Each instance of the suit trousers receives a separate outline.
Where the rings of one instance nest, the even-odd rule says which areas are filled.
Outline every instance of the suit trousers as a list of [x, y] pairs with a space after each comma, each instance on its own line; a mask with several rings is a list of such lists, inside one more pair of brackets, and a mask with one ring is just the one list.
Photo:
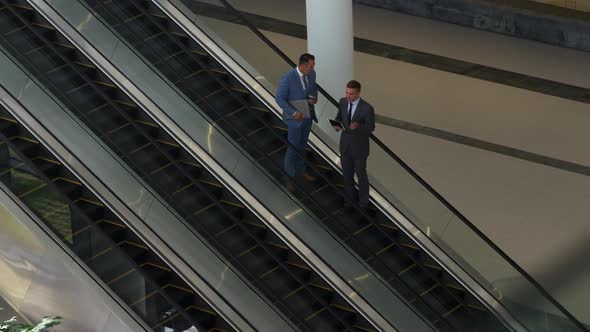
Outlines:
[[360, 207], [365, 208], [368, 206], [369, 200], [369, 190], [368, 177], [366, 169], [367, 161], [368, 156], [355, 156], [349, 146], [341, 155], [341, 161], [343, 173], [343, 177], [345, 194], [354, 201], [355, 199], [355, 191], [354, 174], [356, 173], [359, 182], [358, 199]]
[[288, 141], [290, 145], [287, 148], [284, 160], [284, 169], [288, 176], [292, 178], [304, 172], [305, 170], [305, 165], [304, 160], [299, 156], [304, 156], [308, 140], [312, 125], [312, 119], [303, 119], [302, 121], [288, 120]]

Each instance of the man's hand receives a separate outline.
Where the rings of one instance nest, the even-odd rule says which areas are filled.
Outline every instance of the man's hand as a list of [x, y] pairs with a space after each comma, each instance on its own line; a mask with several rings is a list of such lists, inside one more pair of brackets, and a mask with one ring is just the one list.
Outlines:
[[303, 120], [303, 114], [300, 112], [295, 112], [292, 118], [297, 121], [299, 121]]
[[352, 122], [350, 126], [350, 129], [353, 130], [357, 129], [360, 125], [358, 122]]
[[342, 130], [343, 129], [339, 126], [334, 126], [334, 129], [338, 132]]

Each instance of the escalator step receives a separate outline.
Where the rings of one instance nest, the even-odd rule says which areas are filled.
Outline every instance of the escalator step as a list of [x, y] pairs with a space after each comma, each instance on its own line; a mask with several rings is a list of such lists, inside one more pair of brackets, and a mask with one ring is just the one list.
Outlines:
[[[126, 156], [134, 161], [133, 165], [136, 170], [141, 170], [140, 173], [143, 177], [147, 177], [154, 171], [171, 162], [164, 156], [160, 154], [154, 154], [154, 150], [152, 146], [141, 136], [135, 135], [137, 140], [142, 140], [141, 144], [136, 143], [132, 145], [137, 146], [134, 152]], [[125, 150], [121, 149], [121, 152], [130, 151], [126, 149]], [[131, 135], [128, 132], [127, 135]], [[113, 144], [115, 144], [113, 140]]]
[[93, 255], [85, 262], [98, 276], [108, 284], [127, 273], [135, 268], [132, 263], [125, 259], [117, 247], [109, 246], [109, 247], [98, 252], [93, 252]]
[[238, 221], [240, 218], [243, 210], [236, 207], [232, 207], [224, 204], [219, 204], [212, 203], [209, 205], [204, 207], [200, 210], [195, 212], [193, 216], [189, 218], [189, 222], [195, 226], [198, 229], [204, 228], [211, 234], [217, 234], [235, 224], [235, 221], [230, 218], [225, 213], [229, 211]]
[[248, 231], [253, 233], [255, 237], [261, 238], [265, 230], [252, 227], [248, 228], [246, 224], [241, 227], [236, 223], [235, 226], [231, 226], [226, 229], [220, 233], [215, 234], [215, 238], [219, 241], [223, 243], [225, 247], [231, 248], [231, 251], [236, 255], [244, 254], [246, 251], [251, 249], [257, 245], [256, 241], [251, 236], [245, 232]]
[[[106, 100], [104, 96], [97, 94], [95, 88], [89, 85], [84, 85], [79, 88], [75, 90], [71, 91], [61, 98], [65, 98], [69, 105], [76, 105], [70, 109], [73, 111], [77, 111], [82, 112], [96, 109], [105, 104]], [[59, 89], [58, 95], [64, 92], [60, 89]]]
[[211, 192], [214, 198], [210, 198], [201, 188], [205, 186], [199, 186], [195, 184], [191, 184], [186, 187], [183, 187], [181, 191], [174, 192], [171, 196], [179, 210], [183, 211], [185, 216], [192, 215], [200, 211], [204, 208], [214, 203], [214, 199], [219, 193]]
[[208, 115], [212, 117], [217, 117], [226, 115], [236, 110], [241, 108], [243, 105], [237, 100], [233, 97], [231, 92], [224, 88], [220, 88], [204, 96], [206, 100], [197, 102], [197, 106], [202, 108], [206, 112], [213, 112]]
[[105, 215], [104, 206], [88, 200], [82, 199], [75, 201], [76, 206], [88, 217], [93, 221], [97, 221], [103, 219]]
[[72, 200], [75, 200], [81, 197], [82, 193], [82, 189], [79, 182], [74, 182], [73, 180], [65, 178], [57, 178], [53, 180], [54, 184], [59, 187], [62, 193]]
[[[266, 292], [271, 292], [278, 295], [283, 299], [295, 290], [304, 286], [301, 286], [298, 280], [304, 281], [308, 280], [310, 276], [310, 272], [305, 270], [289, 266], [286, 268], [274, 268], [267, 271], [260, 275], [258, 282], [260, 286], [261, 282]], [[249, 257], [257, 254], [257, 252], [262, 252], [262, 249], [257, 248], [257, 249], [248, 253]]]
[[122, 241], [119, 247], [121, 250], [137, 264], [141, 266], [143, 264], [151, 262], [157, 262], [163, 265], [156, 256], [152, 254], [148, 247], [142, 244], [138, 241], [133, 241], [131, 238], [126, 240]]
[[51, 160], [41, 157], [35, 157], [37, 158], [31, 159], [37, 168], [45, 175], [50, 178], [54, 178], [64, 174], [61, 173], [63, 165], [55, 160]]
[[110, 238], [115, 242], [119, 242], [123, 241], [129, 237], [130, 231], [125, 225], [106, 219], [101, 219], [96, 221], [97, 227], [101, 230]]
[[164, 285], [173, 281], [171, 274], [171, 269], [165, 266], [159, 262], [147, 262], [140, 265], [141, 269], [153, 280], [154, 280], [156, 284], [160, 285]]
[[28, 138], [19, 136], [15, 136], [10, 138], [10, 140], [15, 146], [19, 151], [21, 151], [28, 156], [34, 156], [39, 154], [39, 142], [35, 140]]
[[110, 284], [110, 286], [113, 290], [116, 293], [120, 296], [122, 300], [133, 305], [141, 302], [146, 297], [147, 287], [142, 276], [137, 269], [133, 269], [126, 274]]

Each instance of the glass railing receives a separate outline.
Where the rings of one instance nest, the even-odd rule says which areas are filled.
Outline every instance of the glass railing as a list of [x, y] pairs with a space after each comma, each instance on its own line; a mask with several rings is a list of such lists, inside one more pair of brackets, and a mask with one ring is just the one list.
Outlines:
[[[444, 251], [513, 315], [518, 320], [529, 329], [536, 331], [550, 331], [552, 324], [559, 324], [561, 331], [585, 331], [586, 327], [545, 290], [542, 286], [488, 238], [377, 138], [373, 135], [371, 139], [371, 151], [367, 169], [372, 187]], [[205, 33], [221, 47], [263, 87], [274, 96], [281, 76], [288, 70], [294, 67], [295, 63], [266, 37], [267, 33], [257, 30], [240, 11], [231, 5], [239, 5], [236, 1], [214, 0], [201, 1], [189, 0], [172, 0], [184, 13], [189, 7], [196, 16], [193, 20]], [[338, 151], [339, 133], [335, 132], [328, 121], [337, 115], [337, 101], [320, 88], [320, 94], [316, 111], [319, 121], [313, 128], [313, 133], [334, 151]], [[293, 59], [305, 50], [292, 50]]]

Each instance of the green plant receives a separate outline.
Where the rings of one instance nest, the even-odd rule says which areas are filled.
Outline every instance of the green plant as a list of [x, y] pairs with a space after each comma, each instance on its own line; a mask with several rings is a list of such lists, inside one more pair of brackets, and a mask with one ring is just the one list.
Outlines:
[[42, 332], [46, 331], [50, 328], [59, 325], [61, 321], [62, 317], [43, 317], [41, 321], [34, 325], [25, 324], [19, 323], [15, 316], [9, 320], [0, 323], [0, 332]]

